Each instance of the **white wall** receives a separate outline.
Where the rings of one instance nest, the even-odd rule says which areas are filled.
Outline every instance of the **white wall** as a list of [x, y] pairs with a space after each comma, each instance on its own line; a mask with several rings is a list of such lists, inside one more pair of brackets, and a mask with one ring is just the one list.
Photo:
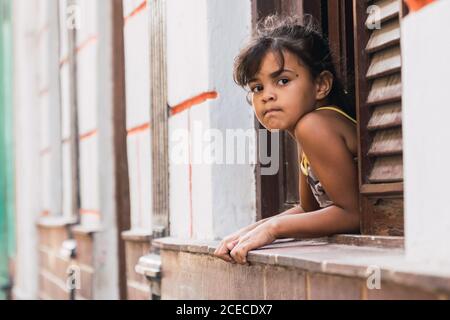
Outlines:
[[80, 29], [77, 30], [77, 86], [78, 120], [80, 140], [79, 146], [80, 158], [79, 168], [80, 170], [80, 179], [81, 221], [82, 225], [96, 228], [100, 225], [99, 194], [98, 152], [99, 148], [98, 141], [98, 127], [97, 84], [98, 31], [97, 20], [97, 12], [98, 2], [89, 0], [77, 0], [81, 10], [80, 14], [81, 18]]
[[61, 216], [62, 212], [62, 192], [61, 188], [62, 174], [61, 155], [62, 157], [61, 128], [61, 120], [59, 83], [58, 20], [56, 6], [57, 0], [50, 0], [37, 2], [36, 10], [37, 14], [37, 25], [34, 31], [36, 45], [33, 51], [37, 53], [33, 58], [37, 59], [38, 63], [37, 75], [38, 89], [35, 93], [38, 95], [39, 100], [38, 105], [39, 113], [40, 135], [40, 160], [42, 176], [41, 201], [41, 215]]
[[[232, 76], [232, 68], [235, 56], [244, 45], [251, 33], [251, 1], [234, 0], [230, 1], [213, 0], [208, 2], [208, 38], [210, 62], [209, 67], [209, 85], [219, 91], [220, 98], [211, 102], [210, 115], [211, 127], [219, 129], [223, 132], [229, 129], [242, 129], [253, 134], [251, 144], [256, 145], [256, 136], [254, 130], [254, 114], [252, 109], [245, 100], [246, 93], [234, 83]], [[222, 165], [216, 165], [212, 167], [213, 190], [212, 195], [214, 237], [223, 237], [241, 227], [256, 221], [256, 201], [255, 164], [248, 164]], [[254, 153], [252, 157], [254, 163], [256, 155]], [[227, 143], [231, 142], [227, 139]]]
[[71, 90], [70, 67], [68, 62], [69, 48], [68, 29], [66, 28], [67, 22], [67, 12], [68, 0], [59, 0], [60, 11], [59, 13], [60, 35], [60, 51], [59, 55], [60, 71], [61, 108], [61, 127], [62, 149], [62, 208], [63, 216], [67, 218], [73, 218], [73, 214], [72, 183], [72, 160], [70, 140], [71, 136], [71, 104], [72, 94]]
[[[167, 57], [168, 89], [168, 102], [170, 106], [175, 106], [198, 95], [212, 90], [208, 84], [208, 56], [206, 38], [207, 27], [206, 20], [207, 0], [185, 1], [169, 0], [166, 7], [167, 21]], [[170, 167], [170, 232], [171, 236], [192, 237], [198, 230], [200, 220], [195, 219], [194, 212], [201, 212], [211, 217], [210, 167], [195, 167], [191, 164], [192, 160], [192, 146], [193, 140], [191, 136], [180, 136], [180, 142], [172, 140], [176, 137], [177, 130], [185, 130], [190, 133], [189, 128], [194, 120], [204, 118], [208, 127], [209, 102], [199, 105], [173, 116], [169, 120], [169, 151], [173, 152], [174, 145], [182, 143], [188, 152], [188, 161], [178, 164], [171, 162]], [[203, 220], [202, 233], [208, 237], [212, 231], [210, 222]], [[198, 193], [200, 185], [203, 189], [201, 202], [195, 201], [194, 195]]]
[[99, 210], [101, 214], [101, 229], [93, 234], [93, 265], [95, 271], [93, 277], [93, 299], [97, 300], [112, 299], [119, 299], [119, 280], [120, 276], [119, 259], [119, 229], [117, 224], [118, 218], [124, 212], [118, 212], [117, 204], [117, 186], [116, 175], [117, 165], [115, 156], [114, 133], [114, 114], [115, 96], [114, 87], [115, 72], [113, 56], [114, 55], [113, 10], [114, 2], [110, 1], [96, 2], [97, 6], [95, 19], [98, 35], [97, 49], [98, 53], [94, 68], [97, 74], [96, 89], [98, 91], [97, 100], [93, 101], [98, 113], [98, 166], [97, 171], [100, 189], [98, 191]]
[[124, 29], [125, 57], [126, 89], [126, 103], [128, 164], [130, 191], [131, 230], [152, 234], [152, 206], [151, 143], [150, 116], [150, 53], [149, 43], [150, 39], [149, 22], [149, 5], [142, 9], [141, 5], [146, 2], [142, 0], [123, 0], [125, 24]]
[[450, 17], [450, 1], [439, 1], [415, 13], [412, 13], [402, 21], [402, 60], [403, 106], [403, 127], [405, 194], [405, 224], [406, 254], [409, 259], [425, 261], [432, 264], [450, 263], [450, 211], [447, 201], [449, 197], [450, 165], [450, 128], [449, 124], [450, 110], [448, 103], [450, 64], [450, 42], [446, 34]]
[[[251, 23], [251, 1], [229, 1], [207, 0], [185, 1], [168, 0], [167, 5], [167, 38], [168, 99], [171, 108], [206, 93], [217, 93], [217, 98], [211, 97], [203, 102], [170, 117], [169, 124], [169, 148], [172, 156], [183, 154], [186, 160], [182, 163], [177, 163], [171, 157], [170, 170], [170, 232], [173, 237], [216, 238], [221, 237], [251, 222], [256, 220], [254, 164], [235, 165], [225, 164], [207, 164], [201, 158], [208, 141], [204, 135], [206, 129], [216, 129], [216, 133], [221, 133], [225, 143], [226, 129], [254, 129], [253, 115], [245, 100], [245, 93], [235, 85], [232, 79], [232, 68], [234, 58], [250, 33]], [[255, 133], [251, 131], [252, 139], [255, 140]]]
[[36, 3], [28, 0], [16, 0], [12, 2], [13, 10], [14, 66], [13, 65], [14, 76], [13, 83], [14, 87], [13, 98], [14, 107], [15, 165], [15, 177], [16, 241], [17, 245], [14, 286], [14, 296], [19, 299], [37, 299], [38, 277], [38, 265], [36, 221], [41, 209], [40, 192], [42, 185], [42, 181], [40, 177], [40, 144], [35, 137], [39, 137], [39, 102], [36, 92], [38, 92], [37, 71], [37, 61], [29, 54], [36, 51], [36, 47], [34, 35], [37, 29]]

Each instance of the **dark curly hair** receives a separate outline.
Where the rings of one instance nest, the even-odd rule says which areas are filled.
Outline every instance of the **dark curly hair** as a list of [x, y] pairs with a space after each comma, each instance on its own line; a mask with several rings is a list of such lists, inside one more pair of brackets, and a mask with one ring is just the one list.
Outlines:
[[345, 111], [351, 116], [355, 118], [355, 111], [341, 82], [336, 71], [333, 61], [333, 55], [327, 39], [323, 35], [320, 29], [312, 16], [306, 15], [302, 17], [296, 16], [287, 16], [271, 15], [259, 22], [255, 33], [247, 45], [240, 52], [235, 60], [233, 76], [236, 83], [245, 88], [258, 72], [260, 68], [262, 61], [268, 51], [273, 51], [277, 56], [282, 70], [285, 62], [284, 60], [283, 51], [288, 51], [297, 56], [300, 64], [308, 68], [314, 79], [323, 71], [329, 71], [334, 77], [333, 85], [329, 95], [330, 102], [336, 105]]

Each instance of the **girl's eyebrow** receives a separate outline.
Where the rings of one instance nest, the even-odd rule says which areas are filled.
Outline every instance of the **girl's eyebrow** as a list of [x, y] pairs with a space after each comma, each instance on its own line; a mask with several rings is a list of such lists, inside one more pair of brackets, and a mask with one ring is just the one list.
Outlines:
[[[285, 72], [289, 72], [294, 74], [297, 75], [297, 73], [292, 70], [283, 68], [285, 69], [280, 69], [274, 72], [269, 75], [272, 79], [277, 77], [283, 73]], [[254, 78], [250, 79], [248, 83], [251, 84], [249, 83], [255, 82], [259, 80], [259, 78], [255, 77], [257, 78]]]

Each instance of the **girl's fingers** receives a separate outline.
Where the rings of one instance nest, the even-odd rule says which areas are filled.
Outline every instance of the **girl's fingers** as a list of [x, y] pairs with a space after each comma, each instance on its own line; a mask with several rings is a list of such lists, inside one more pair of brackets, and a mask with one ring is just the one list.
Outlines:
[[224, 246], [224, 245], [220, 246], [216, 251], [216, 255], [220, 257], [225, 256], [227, 253], [227, 251], [225, 247]]
[[230, 255], [226, 245], [224, 244], [222, 244], [222, 245], [218, 247], [214, 253], [215, 256], [227, 262], [236, 263]]
[[245, 264], [247, 263], [246, 256], [246, 251], [244, 247], [240, 245], [239, 245], [233, 249], [230, 253], [231, 257], [238, 263], [241, 264]]
[[239, 241], [239, 239], [237, 239], [235, 240], [231, 242], [230, 242], [226, 245], [228, 249], [229, 250], [231, 251], [236, 245]]

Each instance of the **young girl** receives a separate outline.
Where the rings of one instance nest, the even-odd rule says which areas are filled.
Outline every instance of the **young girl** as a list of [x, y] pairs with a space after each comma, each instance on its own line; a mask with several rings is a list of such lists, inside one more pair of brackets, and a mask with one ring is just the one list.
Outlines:
[[249, 251], [271, 243], [279, 238], [307, 238], [327, 236], [339, 233], [359, 233], [358, 185], [356, 157], [357, 153], [356, 124], [354, 113], [346, 102], [346, 94], [337, 77], [328, 43], [317, 29], [309, 17], [305, 18], [306, 23], [300, 23], [299, 17], [289, 17], [269, 16], [259, 26], [256, 34], [235, 60], [234, 77], [237, 84], [248, 89], [256, 116], [263, 126], [269, 130], [286, 130], [296, 142], [299, 153], [299, 163], [301, 170], [299, 181], [301, 204], [275, 216], [259, 221], [228, 236], [221, 242], [214, 255], [231, 263], [247, 264], [246, 257]]

